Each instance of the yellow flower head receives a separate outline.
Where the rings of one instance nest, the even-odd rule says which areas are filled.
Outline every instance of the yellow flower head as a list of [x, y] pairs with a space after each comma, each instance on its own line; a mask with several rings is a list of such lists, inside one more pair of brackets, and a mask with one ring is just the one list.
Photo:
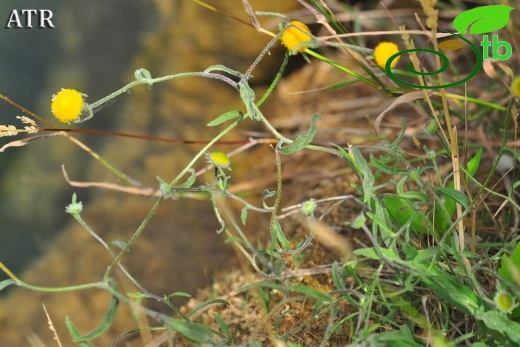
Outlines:
[[55, 117], [61, 122], [66, 123], [70, 123], [80, 117], [83, 109], [84, 105], [83, 95], [79, 92], [73, 89], [63, 89], [55, 95], [53, 95], [51, 107], [51, 110]]
[[513, 94], [516, 98], [520, 98], [520, 77], [518, 77], [514, 79], [511, 87], [511, 90]]
[[215, 152], [210, 153], [208, 157], [209, 162], [217, 167], [225, 169], [229, 167], [230, 163], [230, 158], [224, 153], [219, 151], [215, 151]]
[[[286, 47], [291, 54], [292, 54], [295, 48], [299, 46], [297, 50], [298, 52], [302, 52], [309, 48], [312, 41], [311, 31], [305, 24], [299, 21], [291, 21], [288, 26], [283, 33], [281, 37], [282, 44]], [[309, 41], [309, 45], [301, 44]]]
[[[385, 69], [386, 63], [391, 56], [399, 52], [399, 48], [395, 43], [391, 42], [381, 42], [374, 48], [374, 58], [376, 63], [381, 69]], [[399, 56], [392, 61], [390, 68], [394, 68], [400, 58]]]

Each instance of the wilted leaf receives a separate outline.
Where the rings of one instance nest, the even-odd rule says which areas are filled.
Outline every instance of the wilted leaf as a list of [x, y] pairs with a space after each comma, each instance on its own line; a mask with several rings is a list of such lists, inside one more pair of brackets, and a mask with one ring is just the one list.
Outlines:
[[453, 51], [453, 50], [457, 50], [464, 46], [464, 42], [460, 40], [456, 40], [455, 39], [451, 40], [448, 40], [438, 44], [438, 46], [439, 48]]
[[380, 124], [385, 114], [397, 106], [406, 103], [411, 102], [415, 100], [424, 98], [426, 95], [430, 95], [434, 92], [432, 91], [419, 90], [421, 91], [416, 91], [404, 94], [395, 99], [390, 106], [389, 106], [384, 110], [380, 113], [374, 122], [374, 126], [377, 132], [380, 133]]

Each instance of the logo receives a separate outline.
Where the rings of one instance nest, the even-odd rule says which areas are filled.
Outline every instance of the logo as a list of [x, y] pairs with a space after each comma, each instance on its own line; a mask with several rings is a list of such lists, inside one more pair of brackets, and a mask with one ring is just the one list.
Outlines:
[[33, 17], [36, 17], [37, 28], [54, 28], [54, 25], [51, 20], [53, 15], [52, 10], [42, 9], [25, 9], [19, 10], [13, 9], [10, 13], [9, 17], [5, 26], [6, 29], [15, 28], [33, 28]]
[[[426, 76], [439, 74], [445, 71], [449, 66], [448, 58], [441, 52], [429, 49], [425, 49], [419, 48], [402, 51], [391, 56], [386, 63], [385, 68], [387, 75], [399, 84], [414, 88], [427, 89], [435, 89], [451, 87], [464, 83], [475, 76], [480, 70], [484, 61], [491, 58], [503, 61], [509, 59], [512, 55], [512, 47], [510, 43], [505, 41], [501, 41], [498, 34], [487, 35], [490, 33], [501, 29], [506, 26], [510, 18], [510, 13], [514, 8], [510, 6], [500, 5], [490, 5], [488, 6], [483, 6], [462, 12], [453, 20], [453, 27], [459, 32], [450, 34], [456, 38], [442, 42], [437, 47], [448, 50], [457, 50], [464, 46], [464, 43], [471, 47], [476, 57], [476, 64], [474, 68], [467, 77], [455, 82], [437, 86], [428, 86], [413, 84], [402, 80], [395, 76], [391, 69], [392, 61], [405, 54], [415, 52], [422, 52], [435, 54], [440, 57], [442, 61], [442, 65], [437, 71], [428, 72], [416, 71], [409, 62], [406, 67], [407, 71], [415, 75]], [[468, 28], [471, 35], [483, 35], [481, 40], [480, 47], [473, 44], [463, 36], [468, 32]]]

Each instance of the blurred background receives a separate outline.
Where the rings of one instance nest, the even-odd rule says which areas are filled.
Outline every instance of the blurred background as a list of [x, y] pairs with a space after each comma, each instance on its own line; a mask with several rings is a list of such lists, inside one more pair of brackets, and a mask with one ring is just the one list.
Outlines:
[[[127, 82], [131, 63], [145, 35], [153, 29], [157, 19], [156, 8], [152, 2], [143, 0], [131, 1], [117, 0], [108, 2], [97, 0], [85, 2], [66, 2], [55, 0], [18, 2], [7, 0], [0, 3], [0, 17], [4, 23], [0, 32], [2, 47], [0, 59], [0, 93], [44, 118], [55, 123], [50, 111], [51, 96], [62, 88], [74, 88], [88, 94], [90, 101], [95, 101]], [[53, 153], [54, 149], [41, 140], [23, 148], [10, 148], [0, 155], [0, 259], [17, 273], [33, 259], [40, 255], [43, 245], [53, 238], [69, 219], [63, 212], [63, 208], [70, 199], [71, 190], [60, 177], [60, 164], [66, 162]], [[34, 24], [32, 29], [4, 28], [13, 9], [46, 9], [52, 11], [54, 28], [37, 29]], [[113, 115], [122, 104], [116, 102], [93, 119], [89, 126], [98, 129], [112, 129], [114, 122]], [[0, 124], [20, 125], [15, 118], [21, 111], [2, 101], [0, 105]], [[89, 143], [95, 148], [100, 148], [107, 138], [97, 137]], [[15, 139], [3, 136], [0, 140], [0, 146]], [[68, 168], [81, 167], [83, 162], [68, 163]], [[33, 24], [37, 23], [37, 16], [32, 17]]]

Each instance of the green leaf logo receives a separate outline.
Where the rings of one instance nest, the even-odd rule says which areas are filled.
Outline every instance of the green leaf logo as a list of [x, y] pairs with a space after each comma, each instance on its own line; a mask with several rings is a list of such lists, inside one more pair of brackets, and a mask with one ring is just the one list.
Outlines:
[[469, 27], [469, 34], [482, 34], [498, 30], [505, 27], [510, 18], [510, 11], [514, 9], [514, 7], [502, 5], [490, 5], [486, 6], [483, 6], [462, 12], [454, 19], [453, 24], [454, 28], [460, 33], [464, 35]]

